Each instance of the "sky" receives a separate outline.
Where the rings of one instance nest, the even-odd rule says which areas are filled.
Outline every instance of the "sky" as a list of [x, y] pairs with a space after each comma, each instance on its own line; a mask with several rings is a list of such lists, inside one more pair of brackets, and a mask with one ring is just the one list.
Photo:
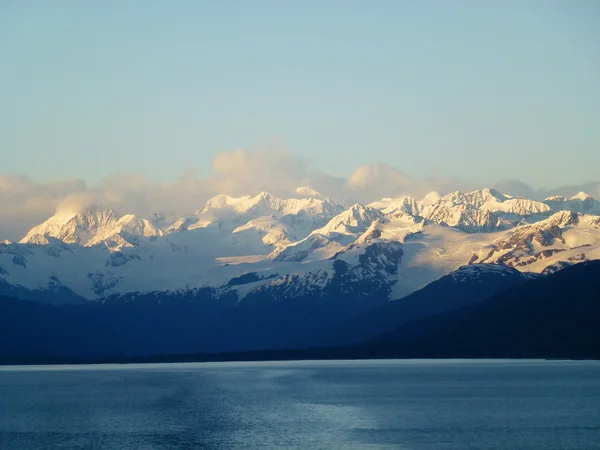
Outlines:
[[362, 187], [387, 179], [392, 196], [414, 181], [436, 188], [488, 185], [511, 181], [536, 190], [599, 181], [600, 158], [600, 3], [596, 0], [445, 1], [339, 0], [288, 2], [274, 0], [168, 1], [111, 0], [103, 2], [4, 0], [0, 3], [0, 192], [1, 202], [47, 204], [30, 193], [52, 192], [52, 206], [63, 194], [125, 185], [137, 191], [147, 187], [216, 182], [209, 191], [264, 187], [267, 181], [339, 180]]

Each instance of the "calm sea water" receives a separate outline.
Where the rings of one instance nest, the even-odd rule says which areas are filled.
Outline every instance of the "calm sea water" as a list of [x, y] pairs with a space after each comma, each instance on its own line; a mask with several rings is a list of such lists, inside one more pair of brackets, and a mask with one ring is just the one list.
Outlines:
[[345, 362], [289, 362], [40, 367], [0, 367], [0, 449], [102, 448], [113, 449], [266, 448], [512, 449], [600, 449], [600, 362], [484, 361], [351, 361]]

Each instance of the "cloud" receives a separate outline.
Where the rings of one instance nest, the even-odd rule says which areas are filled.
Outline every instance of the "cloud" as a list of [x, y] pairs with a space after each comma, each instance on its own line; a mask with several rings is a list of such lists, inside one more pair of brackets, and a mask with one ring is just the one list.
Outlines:
[[19, 239], [28, 229], [45, 220], [53, 214], [61, 200], [69, 195], [86, 191], [87, 187], [82, 180], [73, 179], [41, 183], [37, 183], [24, 176], [9, 174], [0, 174], [0, 240], [9, 239]]
[[411, 177], [397, 169], [384, 164], [372, 164], [358, 167], [350, 176], [344, 186], [345, 189], [355, 197], [363, 201], [367, 201], [385, 197], [390, 197], [401, 195], [409, 191], [415, 185], [415, 181]]
[[87, 193], [80, 193], [70, 194], [65, 197], [60, 201], [56, 207], [56, 214], [65, 213], [79, 213], [83, 212], [92, 205], [96, 202], [96, 198], [92, 194], [85, 192]]
[[353, 172], [344, 184], [344, 188], [347, 196], [366, 203], [386, 197], [393, 197], [407, 195], [420, 199], [424, 197], [429, 193], [438, 191], [444, 194], [458, 190], [465, 191], [473, 190], [479, 188], [476, 184], [468, 181], [445, 177], [432, 177], [420, 179], [415, 178], [393, 167], [381, 163], [361, 166]]
[[222, 152], [213, 160], [213, 175], [208, 178], [209, 185], [219, 192], [225, 192], [231, 195], [242, 195], [250, 192], [271, 191], [276, 194], [282, 192], [294, 192], [299, 185], [305, 184], [310, 180], [311, 169], [309, 160], [293, 154], [286, 150], [266, 150], [250, 151], [240, 149]]
[[240, 195], [254, 195], [262, 191], [268, 191], [281, 197], [292, 197], [299, 186], [307, 186], [346, 205], [358, 202], [366, 204], [384, 197], [411, 195], [419, 199], [435, 190], [442, 195], [457, 190], [466, 191], [487, 187], [492, 187], [509, 194], [541, 199], [551, 195], [571, 196], [582, 190], [600, 198], [600, 182], [585, 183], [579, 186], [565, 186], [555, 189], [535, 189], [523, 181], [508, 179], [482, 186], [467, 180], [444, 177], [415, 178], [396, 168], [383, 164], [374, 164], [357, 167], [347, 178], [331, 176], [315, 167], [310, 160], [294, 154], [283, 146], [250, 150], [240, 149], [220, 152], [213, 160], [211, 174], [199, 178], [194, 170], [186, 170], [178, 179], [171, 182], [159, 182], [141, 173], [116, 173], [90, 188], [82, 180], [74, 179], [37, 183], [26, 177], [12, 174], [0, 175], [0, 239], [19, 240], [29, 229], [50, 217], [55, 211], [80, 210], [93, 203], [112, 208], [119, 214], [131, 213], [146, 216], [154, 212], [163, 211], [177, 217], [193, 213], [202, 207], [209, 198], [217, 194]]

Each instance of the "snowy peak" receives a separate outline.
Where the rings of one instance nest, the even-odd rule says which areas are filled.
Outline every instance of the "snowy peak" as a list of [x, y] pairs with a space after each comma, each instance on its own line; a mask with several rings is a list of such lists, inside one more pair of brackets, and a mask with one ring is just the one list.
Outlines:
[[436, 202], [429, 206], [422, 209], [421, 216], [436, 223], [458, 228], [469, 233], [478, 232], [490, 232], [512, 227], [523, 219], [529, 219], [534, 216], [540, 219], [547, 217], [551, 210], [550, 206], [544, 203], [518, 197], [513, 197], [501, 193], [493, 189], [485, 189], [466, 193], [457, 191], [442, 197]]
[[461, 197], [468, 203], [477, 208], [480, 208], [485, 205], [491, 203], [501, 203], [509, 199], [508, 197], [493, 189], [487, 189], [479, 190], [460, 195], [460, 193], [456, 193]]
[[[274, 251], [270, 256], [274, 262], [302, 262], [312, 255], [317, 255], [323, 258], [334, 254], [340, 248], [340, 245], [332, 241], [322, 234], [317, 233], [313, 233], [301, 241], [300, 241]], [[327, 247], [331, 247], [334, 249], [328, 252], [327, 251]], [[318, 252], [322, 248], [324, 252]]]
[[317, 232], [324, 234], [332, 233], [351, 234], [363, 233], [374, 221], [382, 219], [384, 216], [382, 212], [370, 207], [366, 207], [358, 203], [331, 219], [327, 225]]
[[78, 244], [84, 246], [92, 246], [111, 241], [108, 248], [119, 249], [124, 246], [134, 246], [132, 236], [156, 237], [166, 234], [147, 219], [141, 219], [134, 215], [129, 214], [119, 218], [112, 209], [103, 209], [93, 204], [82, 212], [74, 213], [59, 212], [45, 222], [31, 229], [28, 233], [20, 242], [39, 245], [48, 245], [55, 239], [67, 244]]
[[141, 219], [134, 215], [130, 214], [122, 217], [113, 226], [104, 228], [97, 233], [86, 245], [91, 246], [104, 243], [112, 250], [117, 250], [123, 247], [133, 247], [137, 242], [136, 237], [157, 237], [165, 235], [164, 231], [157, 228], [147, 219]]
[[464, 193], [460, 191], [455, 191], [440, 198], [438, 202], [449, 204], [459, 205], [460, 204], [468, 204], [476, 208], [479, 208], [487, 203], [503, 202], [507, 197], [492, 189], [489, 189], [485, 189]]
[[77, 214], [74, 218], [78, 223], [80, 229], [93, 232], [105, 227], [110, 226], [114, 223], [117, 218], [115, 212], [111, 209], [104, 209], [94, 205], [85, 210], [85, 212]]
[[261, 250], [269, 253], [293, 242], [297, 242], [305, 238], [316, 229], [323, 226], [331, 219], [342, 212], [344, 208], [339, 204], [327, 198], [320, 199], [312, 196], [300, 198], [281, 199], [267, 192], [262, 192], [253, 197], [247, 196], [237, 198], [223, 195], [214, 197], [207, 202], [202, 210], [197, 213], [194, 218], [181, 218], [165, 230], [169, 233], [208, 227], [218, 229], [220, 234], [224, 236], [228, 233], [234, 234], [237, 240], [241, 239], [246, 243], [261, 243], [268, 247]]
[[563, 228], [569, 225], [578, 225], [579, 221], [579, 213], [572, 211], [562, 211], [556, 213], [547, 219], [536, 224], [532, 226], [538, 226], [544, 228], [556, 226]]
[[[534, 264], [538, 264], [543, 260], [556, 258], [562, 255], [569, 260], [581, 257], [578, 248], [582, 245], [581, 236], [589, 242], [589, 233], [584, 229], [582, 234], [575, 233], [573, 237], [566, 238], [565, 233], [574, 227], [578, 226], [580, 222], [578, 213], [571, 211], [561, 211], [544, 220], [532, 224], [518, 227], [511, 231], [508, 237], [497, 241], [489, 248], [485, 248], [472, 258], [471, 262], [486, 263], [500, 263], [515, 267], [524, 267]], [[570, 254], [569, 251], [575, 251], [576, 254]]]
[[194, 214], [198, 216], [208, 214], [215, 211], [228, 211], [240, 213], [246, 212], [252, 206], [251, 202], [252, 198], [251, 196], [233, 197], [226, 195], [218, 195], [213, 197], [206, 202], [203, 208]]
[[327, 198], [322, 200], [314, 198], [309, 198], [307, 199], [289, 199], [283, 201], [282, 213], [286, 215], [296, 215], [317, 216], [326, 219], [331, 219], [344, 210], [342, 206], [335, 202]]
[[306, 238], [299, 241], [278, 249], [271, 255], [274, 261], [293, 261], [297, 262], [304, 261], [310, 256], [314, 259], [323, 259], [331, 257], [348, 245], [352, 243], [377, 222], [384, 218], [384, 214], [373, 208], [356, 204], [332, 218], [324, 227], [313, 230]]
[[170, 225], [163, 230], [168, 234], [180, 232], [187, 230], [198, 222], [198, 217], [194, 216], [188, 216], [186, 217], [182, 217], [178, 219]]
[[251, 205], [249, 209], [255, 208], [264, 211], [273, 211], [278, 212], [282, 210], [284, 206], [285, 202], [273, 195], [265, 191], [263, 191], [256, 196], [251, 200], [249, 204]]
[[516, 228], [512, 235], [513, 236], [534, 231], [550, 231], [554, 229], [562, 229], [571, 225], [576, 226], [579, 224], [579, 214], [573, 211], [561, 211], [554, 214], [546, 219], [530, 225], [527, 225]]
[[115, 213], [112, 209], [103, 209], [93, 204], [82, 212], [67, 212], [61, 211], [57, 213], [45, 222], [31, 229], [19, 243], [35, 243], [40, 241], [39, 236], [49, 236], [60, 240], [68, 244], [79, 244], [83, 245], [96, 233], [100, 230], [112, 227], [117, 221], [117, 217]]
[[448, 205], [469, 204], [475, 208], [488, 211], [502, 215], [527, 216], [534, 214], [543, 214], [550, 211], [550, 207], [543, 203], [519, 197], [512, 197], [501, 193], [493, 189], [486, 189], [465, 193], [455, 192], [441, 198], [440, 201], [444, 202]]
[[571, 197], [570, 200], [580, 200], [584, 201], [588, 199], [592, 198], [592, 196], [582, 191], [577, 194]]
[[574, 211], [583, 214], [587, 214], [600, 215], [600, 202], [592, 197], [592, 196], [584, 192], [580, 192], [568, 199], [566, 197], [556, 196], [547, 198], [544, 202], [546, 204], [554, 211], [567, 210]]
[[424, 218], [436, 223], [447, 226], [457, 228], [468, 233], [485, 232], [491, 232], [496, 231], [501, 228], [501, 224], [498, 218], [492, 212], [482, 209], [478, 209], [467, 203], [461, 203], [457, 204], [452, 200], [448, 202], [441, 199], [438, 203], [424, 209], [422, 214]]
[[282, 200], [267, 192], [264, 191], [253, 197], [248, 195], [240, 197], [233, 197], [226, 195], [217, 195], [206, 202], [203, 208], [196, 213], [197, 216], [208, 215], [213, 215], [219, 218], [224, 218], [246, 214], [252, 211], [259, 210], [265, 214], [261, 215], [267, 215], [272, 212], [278, 212], [281, 208], [282, 204]]
[[409, 196], [401, 196], [403, 197], [391, 198], [386, 198], [368, 205], [368, 206], [381, 211], [383, 214], [388, 215], [403, 213], [413, 216], [418, 216], [421, 211], [421, 205], [413, 198]]
[[468, 204], [476, 208], [478, 208], [488, 202], [500, 202], [505, 200], [506, 198], [500, 194], [494, 195], [496, 192], [489, 189], [475, 191], [466, 193], [459, 191], [453, 192], [442, 197], [437, 201], [449, 205], [455, 205]]
[[309, 215], [315, 215], [319, 214], [332, 217], [344, 209], [340, 205], [327, 198], [322, 199], [314, 197], [303, 198], [299, 199], [281, 199], [267, 192], [262, 192], [253, 197], [247, 196], [237, 198], [221, 195], [214, 197], [207, 202], [202, 210], [196, 214], [198, 216], [211, 214], [219, 218], [231, 217], [247, 215], [252, 215], [248, 220], [262, 216], [271, 215], [275, 215], [298, 214], [303, 212]]
[[535, 214], [545, 214], [550, 212], [551, 208], [544, 203], [516, 197], [507, 200], [502, 203], [501, 206], [492, 207], [488, 206], [488, 210], [495, 212], [502, 212], [519, 216], [527, 216]]

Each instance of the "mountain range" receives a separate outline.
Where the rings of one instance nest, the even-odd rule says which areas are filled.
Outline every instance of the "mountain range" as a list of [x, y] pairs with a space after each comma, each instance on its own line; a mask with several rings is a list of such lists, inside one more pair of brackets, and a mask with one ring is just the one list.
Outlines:
[[[572, 265], [600, 258], [600, 202], [583, 192], [571, 198], [550, 197], [542, 202], [509, 195], [490, 189], [440, 196], [433, 192], [421, 200], [409, 197], [385, 198], [370, 204], [343, 205], [307, 187], [300, 187], [294, 198], [282, 199], [266, 192], [236, 198], [224, 195], [213, 197], [190, 216], [175, 217], [164, 211], [141, 217], [94, 205], [72, 210], [62, 208], [45, 222], [31, 229], [18, 243], [0, 242], [0, 294], [21, 300], [55, 305], [61, 322], [89, 326], [80, 336], [90, 335], [87, 349], [82, 347], [85, 338], [55, 348], [63, 353], [132, 354], [192, 351], [233, 351], [325, 345], [345, 345], [371, 338], [406, 323], [469, 306], [511, 286], [554, 274]], [[99, 347], [90, 336], [102, 336], [119, 325], [125, 327]]]
[[367, 205], [356, 204], [346, 207], [308, 188], [298, 188], [298, 198], [281, 199], [267, 193], [237, 198], [221, 195], [211, 199], [193, 215], [167, 220], [169, 214], [157, 213], [145, 218], [130, 214], [120, 215], [111, 209], [93, 205], [79, 211], [63, 209], [43, 223], [31, 229], [19, 243], [0, 242], [0, 292], [27, 298], [52, 300], [57, 289], [72, 291], [68, 301], [103, 301], [110, 297], [144, 295], [150, 292], [177, 293], [211, 287], [217, 295], [235, 295], [240, 302], [257, 291], [276, 290], [293, 297], [310, 290], [323, 290], [334, 281], [337, 267], [344, 266], [353, 278], [371, 282], [372, 293], [386, 291], [388, 299], [401, 298], [465, 264], [474, 263], [502, 263], [521, 271], [539, 273], [599, 256], [600, 202], [581, 192], [572, 198], [552, 197], [542, 202], [511, 196], [489, 189], [466, 193], [456, 192], [433, 200], [431, 194], [421, 201], [409, 197], [389, 198]]

